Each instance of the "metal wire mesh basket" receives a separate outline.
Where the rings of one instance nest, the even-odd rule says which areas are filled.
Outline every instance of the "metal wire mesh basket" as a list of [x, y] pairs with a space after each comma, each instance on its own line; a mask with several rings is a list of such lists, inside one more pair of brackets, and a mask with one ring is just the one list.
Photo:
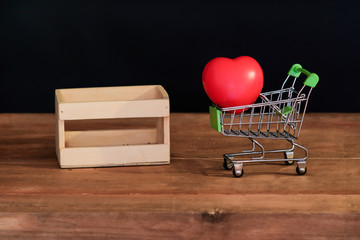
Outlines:
[[[233, 169], [233, 173], [235, 177], [240, 177], [244, 174], [243, 167], [243, 163], [252, 162], [264, 162], [285, 161], [288, 166], [297, 161], [297, 166], [296, 170], [299, 175], [303, 175], [307, 172], [306, 161], [308, 154], [308, 149], [294, 142], [299, 138], [308, 102], [312, 90], [317, 84], [320, 78], [315, 73], [311, 73], [303, 68], [298, 64], [294, 64], [291, 68], [286, 79], [284, 81], [280, 90], [261, 93], [256, 103], [249, 105], [221, 108], [215, 105], [210, 107], [210, 115], [211, 127], [226, 136], [241, 137], [246, 137], [250, 139], [252, 143], [252, 149], [243, 151], [239, 153], [234, 153], [224, 154], [224, 168], [229, 170]], [[254, 140], [259, 138], [268, 139], [282, 139], [291, 143], [291, 147], [287, 149], [267, 150], [256, 140]], [[300, 90], [295, 90], [296, 81], [302, 72], [306, 77]], [[304, 150], [306, 156], [299, 158], [294, 158], [294, 151], [295, 147]], [[284, 158], [265, 158], [265, 153], [284, 153]], [[255, 150], [257, 145], [260, 151]], [[242, 156], [246, 158], [237, 159]]]

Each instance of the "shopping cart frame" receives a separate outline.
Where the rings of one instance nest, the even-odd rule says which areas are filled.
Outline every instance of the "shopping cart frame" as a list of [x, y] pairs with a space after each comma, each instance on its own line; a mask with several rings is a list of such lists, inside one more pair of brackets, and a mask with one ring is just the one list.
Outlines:
[[[241, 137], [247, 137], [252, 143], [252, 148], [238, 153], [229, 153], [223, 155], [224, 161], [223, 167], [228, 170], [233, 169], [233, 173], [235, 177], [241, 177], [244, 173], [243, 167], [244, 163], [259, 162], [277, 162], [285, 160], [285, 164], [291, 165], [295, 162], [297, 163], [296, 172], [300, 175], [306, 174], [307, 170], [306, 161], [308, 157], [308, 149], [294, 142], [299, 138], [304, 119], [309, 98], [313, 88], [317, 85], [319, 78], [317, 74], [311, 73], [305, 69], [299, 64], [294, 64], [289, 70], [288, 75], [284, 81], [280, 90], [261, 93], [256, 103], [248, 105], [224, 108], [219, 107], [215, 105], [210, 106], [210, 115], [211, 127], [226, 136]], [[256, 139], [265, 139], [284, 140], [290, 143], [290, 147], [285, 149], [266, 150]], [[303, 85], [299, 91], [295, 90], [296, 82], [302, 72], [306, 77]], [[269, 153], [283, 153], [285, 158], [264, 158]], [[304, 156], [295, 158], [294, 152], [296, 148], [300, 149], [304, 151]], [[239, 157], [244, 157], [246, 158], [236, 159]], [[256, 151], [256, 146], [260, 149]], [[285, 87], [290, 84], [290, 87]]]

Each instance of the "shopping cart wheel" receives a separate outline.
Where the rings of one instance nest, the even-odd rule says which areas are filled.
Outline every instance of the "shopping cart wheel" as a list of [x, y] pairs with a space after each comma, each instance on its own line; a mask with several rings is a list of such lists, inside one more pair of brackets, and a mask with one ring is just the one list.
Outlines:
[[[288, 152], [285, 152], [284, 154], [284, 158], [287, 159], [293, 159], [294, 157], [294, 152], [292, 151]], [[295, 162], [291, 160], [287, 160], [286, 162], [285, 160], [285, 164], [287, 165], [291, 165]]]
[[307, 171], [307, 167], [306, 167], [302, 169], [300, 169], [297, 165], [296, 170], [297, 174], [300, 175], [305, 175]]
[[234, 166], [233, 171], [233, 175], [238, 178], [242, 177], [244, 173], [244, 170], [243, 169], [239, 170], [236, 170]]
[[225, 157], [224, 159], [223, 166], [225, 170], [231, 170], [233, 167], [233, 163], [227, 159]]

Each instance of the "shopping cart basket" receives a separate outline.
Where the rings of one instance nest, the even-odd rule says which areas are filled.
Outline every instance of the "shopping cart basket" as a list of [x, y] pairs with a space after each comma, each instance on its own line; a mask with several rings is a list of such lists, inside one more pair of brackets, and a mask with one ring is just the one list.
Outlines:
[[[245, 137], [250, 139], [252, 143], [252, 149], [243, 151], [239, 153], [234, 153], [224, 154], [224, 168], [228, 170], [233, 169], [233, 173], [235, 177], [240, 177], [244, 174], [243, 164], [253, 162], [267, 162], [284, 161], [285, 157], [285, 164], [290, 165], [296, 162], [297, 164], [296, 172], [300, 175], [304, 175], [307, 171], [306, 162], [308, 155], [308, 149], [294, 142], [299, 138], [308, 102], [312, 90], [317, 84], [320, 78], [315, 73], [311, 73], [303, 68], [300, 64], [294, 64], [289, 71], [287, 77], [284, 81], [280, 90], [261, 93], [256, 103], [250, 105], [222, 108], [215, 105], [210, 107], [210, 115], [211, 127], [226, 136], [241, 137]], [[267, 150], [256, 140], [257, 138], [280, 140], [287, 140], [292, 146], [286, 149]], [[307, 76], [298, 92], [295, 88], [296, 80], [302, 73]], [[284, 153], [284, 158], [273, 159], [265, 158], [266, 153]], [[294, 152], [295, 148], [302, 149], [306, 156], [299, 158], [294, 158]], [[255, 150], [257, 146], [260, 150]]]

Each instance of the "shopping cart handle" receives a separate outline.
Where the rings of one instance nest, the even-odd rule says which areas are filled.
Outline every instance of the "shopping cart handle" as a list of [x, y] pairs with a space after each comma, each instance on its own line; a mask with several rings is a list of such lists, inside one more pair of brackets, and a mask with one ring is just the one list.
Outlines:
[[319, 80], [319, 78], [317, 74], [313, 73], [311, 73], [307, 70], [303, 68], [302, 67], [300, 64], [294, 64], [289, 71], [288, 74], [294, 77], [299, 77], [301, 73], [305, 74], [307, 77], [304, 82], [304, 85], [314, 88], [317, 84]]

